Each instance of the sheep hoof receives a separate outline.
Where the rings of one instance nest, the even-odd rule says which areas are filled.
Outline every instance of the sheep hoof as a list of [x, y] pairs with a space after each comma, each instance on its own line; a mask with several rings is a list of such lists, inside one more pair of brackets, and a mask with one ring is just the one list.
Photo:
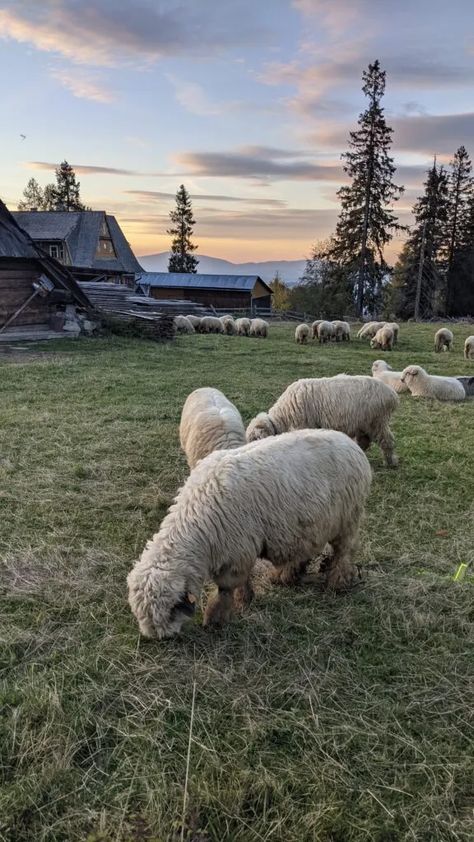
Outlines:
[[326, 589], [338, 592], [348, 590], [360, 581], [361, 577], [361, 573], [359, 568], [352, 565], [345, 565], [332, 567], [327, 574], [326, 585]]

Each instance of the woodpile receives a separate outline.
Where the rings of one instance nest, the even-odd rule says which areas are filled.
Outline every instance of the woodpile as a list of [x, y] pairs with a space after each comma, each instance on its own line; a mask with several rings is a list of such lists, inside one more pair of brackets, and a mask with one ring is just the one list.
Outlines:
[[81, 282], [80, 285], [97, 311], [112, 315], [116, 318], [128, 321], [132, 318], [142, 318], [153, 319], [165, 314], [169, 316], [194, 314], [202, 317], [208, 313], [207, 309], [196, 303], [183, 300], [160, 300], [133, 293], [127, 285], [101, 282]]

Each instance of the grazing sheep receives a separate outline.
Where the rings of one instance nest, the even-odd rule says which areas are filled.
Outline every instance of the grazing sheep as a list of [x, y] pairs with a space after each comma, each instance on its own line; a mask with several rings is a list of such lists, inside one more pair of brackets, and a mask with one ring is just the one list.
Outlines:
[[238, 447], [245, 444], [245, 429], [239, 411], [219, 389], [205, 387], [197, 389], [190, 394], [186, 400], [182, 411], [179, 434], [181, 447], [185, 454], [191, 470], [198, 461], [216, 449], [228, 449]]
[[317, 320], [312, 323], [311, 328], [311, 337], [314, 341], [318, 336], [318, 328], [320, 324], [321, 324], [323, 320]]
[[336, 341], [350, 341], [351, 337], [351, 330], [350, 326], [348, 322], [339, 320], [336, 320], [332, 322], [335, 331], [335, 335]]
[[249, 336], [251, 323], [250, 319], [246, 318], [240, 318], [235, 321], [237, 331], [238, 336]]
[[370, 342], [370, 346], [372, 349], [391, 350], [393, 349], [394, 339], [394, 334], [392, 328], [386, 325], [384, 327], [380, 328]]
[[405, 368], [402, 373], [401, 378], [402, 382], [406, 383], [411, 394], [416, 397], [422, 397], [433, 398], [442, 401], [459, 401], [464, 400], [466, 396], [466, 392], [462, 384], [454, 377], [446, 377], [429, 375], [423, 368], [417, 365], [412, 365]]
[[340, 430], [356, 440], [363, 449], [367, 449], [374, 440], [381, 448], [388, 466], [397, 467], [398, 459], [394, 452], [394, 438], [389, 426], [390, 417], [400, 401], [394, 390], [378, 380], [367, 376], [338, 375], [327, 378], [300, 379], [289, 386], [267, 413], [260, 413], [250, 423], [246, 432], [247, 442], [279, 434], [291, 430], [307, 428], [322, 428]]
[[200, 328], [200, 332], [205, 333], [224, 333], [224, 329], [218, 317], [206, 316], [201, 319]]
[[464, 358], [467, 360], [474, 359], [474, 335], [470, 335], [472, 336], [467, 337], [464, 344]]
[[392, 388], [398, 393], [400, 393], [408, 391], [408, 387], [405, 383], [401, 381], [401, 376], [402, 372], [393, 371], [389, 365], [384, 360], [376, 360], [372, 366], [372, 376], [377, 379], [380, 380]]
[[179, 315], [174, 318], [174, 323], [175, 329], [177, 333], [183, 333], [188, 334], [195, 333], [195, 329], [193, 325], [186, 316]]
[[249, 334], [251, 337], [266, 338], [268, 335], [268, 323], [264, 320], [259, 318], [251, 319], [250, 330]]
[[196, 332], [199, 332], [200, 323], [202, 318], [194, 315], [187, 315], [186, 317], [188, 320], [193, 326]]
[[307, 344], [308, 338], [310, 334], [310, 327], [306, 323], [302, 323], [296, 327], [295, 334], [295, 340], [297, 344]]
[[235, 335], [237, 331], [235, 322], [232, 316], [228, 315], [220, 317], [220, 321], [224, 329], [224, 333], [228, 335]]
[[434, 348], [435, 352], [440, 352], [444, 350], [450, 351], [453, 346], [453, 341], [454, 339], [452, 331], [446, 328], [441, 328], [436, 332], [434, 342]]
[[334, 335], [334, 328], [332, 323], [327, 321], [321, 321], [317, 329], [319, 344], [324, 344], [332, 339]]
[[249, 600], [253, 596], [248, 577], [257, 558], [261, 553], [272, 563], [282, 584], [290, 584], [299, 580], [308, 562], [320, 554], [328, 541], [334, 552], [325, 574], [328, 588], [339, 589], [350, 583], [355, 573], [353, 560], [358, 541], [359, 525], [371, 484], [371, 470], [367, 458], [354, 442], [340, 432], [302, 430], [232, 450], [212, 453], [198, 464], [180, 490], [158, 532], [148, 544], [127, 578], [129, 603], [144, 637], [163, 639], [179, 632], [184, 621], [193, 614], [205, 582], [211, 579], [218, 585], [218, 594], [208, 603], [203, 624], [221, 625], [232, 617], [236, 588]]
[[399, 332], [400, 329], [398, 323], [392, 322], [394, 323], [386, 323], [385, 326], [391, 328], [393, 332], [394, 336], [394, 344], [398, 344]]
[[378, 322], [372, 321], [362, 326], [362, 327], [357, 334], [358, 338], [368, 338], [372, 339], [376, 335], [377, 331], [385, 325], [385, 322]]

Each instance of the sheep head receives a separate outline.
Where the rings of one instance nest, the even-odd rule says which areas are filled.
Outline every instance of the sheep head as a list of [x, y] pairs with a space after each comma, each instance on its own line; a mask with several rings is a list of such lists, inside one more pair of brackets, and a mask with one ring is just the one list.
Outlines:
[[195, 613], [197, 600], [196, 596], [188, 591], [184, 576], [180, 575], [166, 567], [160, 567], [150, 562], [150, 558], [142, 558], [135, 566], [127, 577], [128, 589], [128, 600], [132, 611], [137, 619], [141, 633], [144, 637], [163, 639], [179, 633], [184, 622]]
[[246, 438], [247, 442], [263, 439], [270, 436], [276, 435], [277, 431], [268, 413], [264, 413], [262, 412], [257, 415], [249, 424], [246, 431]]

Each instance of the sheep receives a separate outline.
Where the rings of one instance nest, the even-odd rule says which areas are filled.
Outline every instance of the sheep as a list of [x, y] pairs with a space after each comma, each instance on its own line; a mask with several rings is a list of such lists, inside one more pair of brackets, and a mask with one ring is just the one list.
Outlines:
[[391, 328], [393, 332], [394, 336], [394, 344], [398, 344], [399, 331], [400, 329], [398, 324], [394, 322], [389, 323], [388, 321], [384, 326]]
[[330, 322], [322, 320], [318, 326], [317, 331], [318, 336], [319, 344], [323, 344], [329, 341], [334, 337], [334, 331], [333, 324]]
[[199, 332], [200, 323], [201, 321], [201, 317], [194, 315], [187, 315], [186, 317], [188, 320], [193, 326], [196, 332]]
[[358, 338], [368, 338], [372, 339], [380, 328], [382, 328], [385, 324], [385, 322], [378, 322], [372, 321], [362, 326], [362, 327], [357, 334]]
[[336, 320], [332, 322], [334, 333], [334, 337], [336, 342], [343, 341], [350, 341], [350, 337], [351, 331], [350, 326], [348, 322], [339, 320]]
[[262, 319], [256, 318], [251, 320], [250, 329], [249, 335], [252, 337], [265, 338], [268, 336], [268, 323]]
[[444, 350], [450, 351], [453, 346], [453, 341], [454, 339], [452, 331], [446, 328], [441, 328], [436, 332], [434, 342], [434, 348], [435, 352], [440, 352]]
[[312, 323], [311, 328], [311, 337], [313, 340], [317, 338], [318, 338], [318, 328], [320, 324], [321, 324], [323, 320], [317, 320]]
[[177, 333], [184, 333], [188, 334], [195, 333], [195, 329], [193, 325], [186, 316], [179, 315], [174, 318], [174, 326]]
[[372, 366], [372, 376], [377, 379], [382, 381], [392, 388], [398, 393], [400, 393], [408, 391], [408, 387], [405, 383], [401, 381], [401, 376], [402, 372], [393, 371], [389, 365], [384, 360], [376, 360]]
[[405, 368], [402, 372], [401, 379], [407, 386], [412, 395], [416, 397], [422, 397], [433, 398], [442, 401], [459, 401], [464, 400], [466, 396], [466, 392], [461, 382], [453, 377], [446, 377], [429, 375], [423, 368], [417, 365], [412, 365]]
[[385, 325], [384, 327], [380, 328], [370, 342], [370, 346], [372, 349], [391, 350], [393, 349], [394, 339], [394, 333], [391, 327]]
[[206, 316], [201, 319], [200, 328], [200, 332], [205, 333], [224, 333], [224, 329], [218, 317]]
[[228, 335], [235, 335], [237, 331], [235, 322], [232, 316], [228, 315], [220, 317], [220, 321], [224, 329], [224, 333]]
[[235, 321], [238, 336], [249, 336], [250, 332], [250, 328], [251, 324], [250, 319], [246, 318], [240, 318]]
[[189, 467], [193, 469], [197, 462], [215, 450], [234, 448], [245, 444], [245, 429], [239, 411], [219, 389], [205, 387], [194, 390], [185, 401], [182, 412], [179, 433], [181, 447], [186, 456]]
[[470, 335], [472, 336], [467, 337], [464, 344], [464, 358], [467, 360], [474, 359], [474, 335]]
[[295, 334], [295, 340], [297, 344], [307, 344], [308, 339], [310, 332], [310, 327], [306, 323], [302, 323], [296, 327]]
[[334, 377], [301, 379], [292, 383], [278, 399], [267, 413], [260, 413], [250, 422], [246, 432], [247, 442], [279, 434], [291, 430], [306, 428], [322, 428], [340, 430], [356, 440], [363, 449], [367, 449], [373, 440], [381, 447], [388, 467], [397, 467], [398, 459], [394, 451], [394, 438], [389, 426], [390, 416], [398, 405], [399, 399], [395, 391], [379, 380], [366, 376], [338, 375]]
[[355, 575], [354, 556], [357, 547], [359, 527], [372, 479], [369, 461], [357, 445], [341, 432], [302, 430], [228, 451], [216, 451], [200, 461], [178, 493], [159, 530], [149, 542], [127, 578], [129, 604], [144, 637], [163, 639], [178, 633], [184, 623], [194, 612], [204, 583], [211, 579], [217, 584], [218, 593], [208, 604], [204, 616], [204, 625], [221, 625], [232, 618], [237, 588], [247, 602], [252, 596], [249, 575], [259, 554], [263, 554], [274, 566], [276, 580], [287, 586], [299, 581], [309, 561], [320, 554], [328, 541], [332, 545], [333, 555], [325, 571], [327, 588], [337, 590], [348, 585]]

